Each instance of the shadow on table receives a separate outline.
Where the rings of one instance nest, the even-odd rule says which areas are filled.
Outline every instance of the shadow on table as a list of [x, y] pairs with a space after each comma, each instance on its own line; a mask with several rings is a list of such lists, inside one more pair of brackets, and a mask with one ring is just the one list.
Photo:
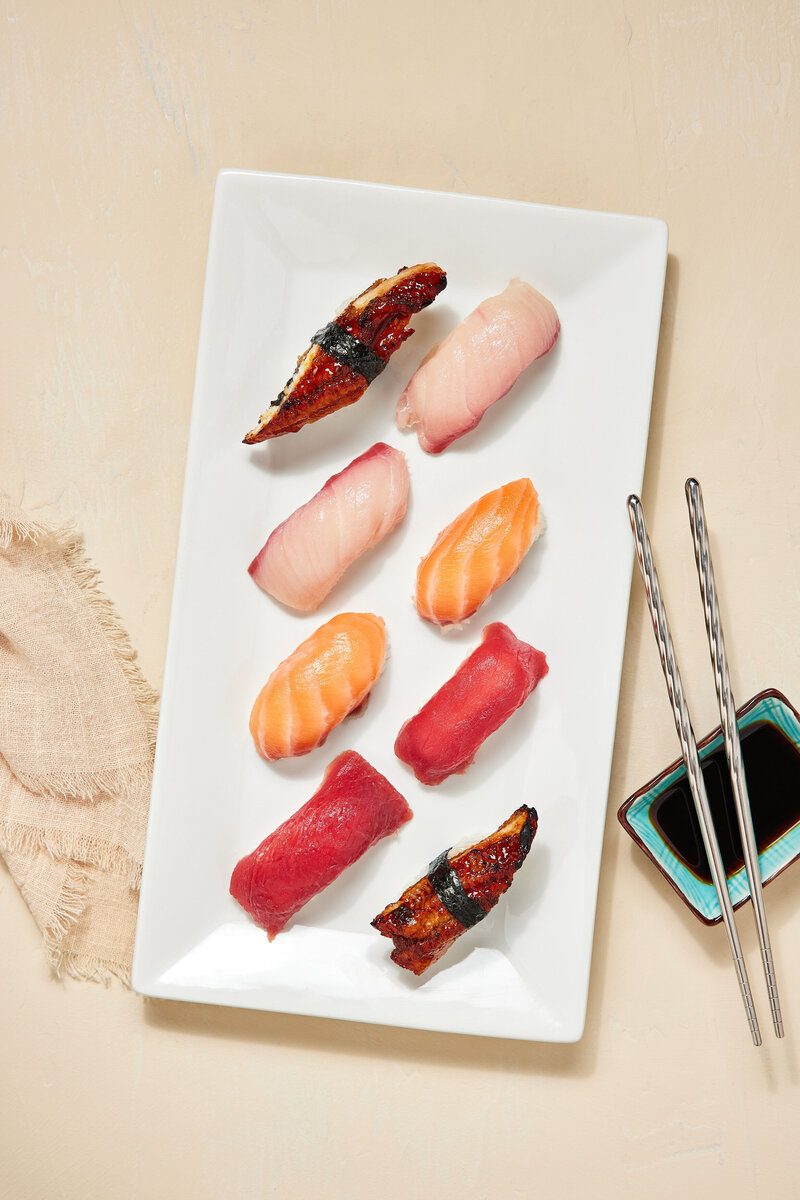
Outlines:
[[591, 1075], [596, 1058], [598, 1029], [589, 1020], [583, 1041], [575, 1044], [545, 1044], [430, 1032], [319, 1018], [147, 999], [144, 1003], [145, 1020], [152, 1026], [175, 1033], [210, 1036], [265, 1044], [272, 1043], [315, 1052], [362, 1056], [375, 1059], [400, 1060], [417, 1065], [437, 1065], [576, 1078]]

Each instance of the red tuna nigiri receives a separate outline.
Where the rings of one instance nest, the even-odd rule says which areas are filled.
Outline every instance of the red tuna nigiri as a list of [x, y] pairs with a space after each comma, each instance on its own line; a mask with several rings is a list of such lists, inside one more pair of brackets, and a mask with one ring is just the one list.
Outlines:
[[365, 551], [377, 544], [404, 516], [407, 504], [409, 481], [405, 457], [401, 452], [379, 441], [329, 480], [308, 502], [294, 512], [274, 530], [248, 569], [256, 584], [279, 601], [301, 611], [314, 611], [333, 588], [347, 568]]
[[431, 785], [438, 784], [451, 774], [464, 772], [487, 737], [501, 726], [516, 709], [520, 707], [548, 671], [545, 655], [530, 645], [518, 639], [505, 624], [497, 622], [485, 627], [481, 643], [416, 715], [404, 724], [395, 742], [395, 755], [411, 767], [420, 782]]
[[310, 800], [237, 864], [231, 878], [230, 893], [266, 932], [271, 942], [290, 918], [379, 840], [392, 833], [414, 816], [403, 796], [374, 768], [355, 751], [346, 751], [330, 762], [321, 784]]
[[508, 392], [524, 369], [549, 351], [557, 339], [560, 327], [558, 316], [551, 302], [528, 284], [515, 278], [502, 293], [483, 302], [424, 360], [397, 402], [397, 423], [400, 429], [415, 425], [422, 449], [437, 454], [477, 425], [488, 408]]

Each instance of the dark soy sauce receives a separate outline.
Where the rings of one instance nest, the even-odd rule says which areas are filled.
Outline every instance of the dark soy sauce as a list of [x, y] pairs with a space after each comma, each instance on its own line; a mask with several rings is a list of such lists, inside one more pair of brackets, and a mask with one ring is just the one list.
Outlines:
[[[800, 820], [800, 752], [778, 727], [767, 721], [759, 721], [740, 733], [741, 745], [757, 847], [760, 853]], [[650, 811], [651, 821], [676, 856], [703, 882], [712, 882], [707, 858], [686, 775], [652, 804]], [[712, 816], [727, 877], [745, 865], [724, 745], [716, 750], [702, 760], [702, 769]]]

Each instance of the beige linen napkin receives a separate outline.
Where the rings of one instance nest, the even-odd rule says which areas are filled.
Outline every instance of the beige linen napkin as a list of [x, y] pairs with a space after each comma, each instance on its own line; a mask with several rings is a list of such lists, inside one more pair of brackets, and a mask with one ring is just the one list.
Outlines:
[[40, 930], [50, 963], [58, 974], [106, 980], [113, 976], [129, 982], [152, 771], [157, 718], [157, 698], [137, 667], [134, 653], [111, 605], [96, 589], [96, 571], [87, 562], [79, 539], [72, 530], [52, 530], [33, 520], [0, 491], [0, 851]]

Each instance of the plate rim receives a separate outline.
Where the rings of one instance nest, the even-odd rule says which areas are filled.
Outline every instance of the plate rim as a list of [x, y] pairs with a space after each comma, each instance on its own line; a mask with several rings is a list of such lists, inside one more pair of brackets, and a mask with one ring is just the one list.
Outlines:
[[[204, 346], [210, 303], [208, 274], [220, 217], [219, 201], [224, 183], [245, 180], [286, 183], [305, 187], [332, 186], [376, 193], [445, 201], [449, 204], [481, 203], [494, 207], [562, 214], [578, 219], [618, 222], [645, 230], [657, 239], [658, 267], [648, 281], [648, 289], [659, 290], [658, 321], [652, 343], [652, 364], [648, 368], [649, 387], [642, 403], [647, 415], [641, 458], [641, 479], [645, 469], [657, 358], [660, 344], [660, 328], [668, 255], [668, 224], [661, 218], [648, 215], [611, 212], [504, 197], [415, 187], [376, 181], [226, 167], [217, 171], [210, 218], [202, 303], [189, 425], [164, 670], [164, 685], [170, 676], [170, 651], [174, 642], [172, 625], [178, 621], [177, 593], [180, 582], [178, 567], [184, 552], [184, 527], [190, 505], [189, 481], [195, 430], [194, 411], [202, 384], [200, 362]], [[591, 973], [602, 848], [601, 841], [591, 885], [591, 915], [586, 982], [578, 1019], [571, 1025], [563, 1019], [560, 1036], [450, 1029], [444, 1024], [422, 1020], [384, 1021], [363, 1012], [347, 1014], [324, 1012], [311, 1005], [285, 1007], [275, 1003], [248, 1002], [248, 992], [241, 992], [242, 999], [226, 999], [221, 993], [209, 998], [201, 985], [158, 986], [160, 975], [147, 972], [139, 933], [144, 924], [138, 917], [132, 972], [132, 989], [140, 995], [183, 1002], [211, 1003], [224, 1006], [375, 1024], [390, 1028], [406, 1028], [512, 1040], [573, 1043], [579, 1041], [585, 1029]], [[616, 707], [608, 750], [604, 812], [604, 825], [607, 818], [615, 735], [618, 718], [625, 643], [624, 637], [615, 684]], [[149, 891], [148, 851], [153, 823], [153, 810], [149, 813], [141, 892]], [[154, 782], [157, 778], [159, 755], [157, 740]], [[633, 549], [631, 545], [629, 569], [633, 571]]]

